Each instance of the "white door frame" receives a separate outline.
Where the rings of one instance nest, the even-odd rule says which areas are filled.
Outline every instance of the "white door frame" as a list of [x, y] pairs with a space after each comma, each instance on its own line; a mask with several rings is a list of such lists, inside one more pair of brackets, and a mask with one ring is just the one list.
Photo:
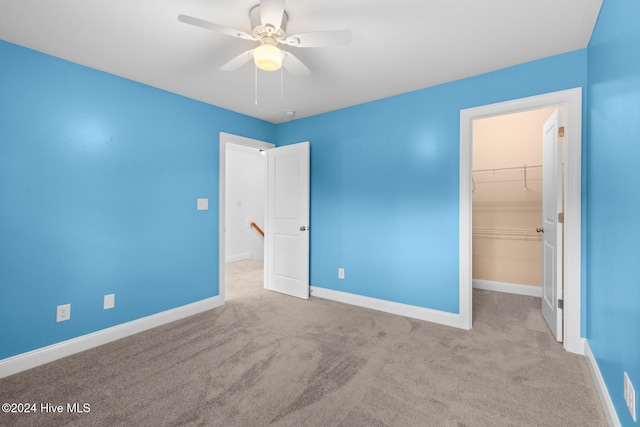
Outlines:
[[559, 105], [566, 105], [565, 128], [565, 138], [564, 211], [565, 215], [564, 268], [564, 349], [573, 353], [584, 354], [584, 340], [580, 337], [581, 317], [581, 167], [582, 145], [582, 87], [461, 110], [460, 115], [460, 193], [459, 210], [460, 214], [459, 235], [459, 269], [460, 315], [469, 330], [472, 325], [472, 126], [473, 120]]
[[226, 230], [225, 232], [226, 219], [226, 144], [231, 143], [244, 146], [267, 150], [275, 147], [275, 144], [226, 133], [220, 131], [219, 140], [219, 258], [219, 294], [224, 304], [226, 301], [226, 283], [225, 276], [226, 268], [225, 264], [226, 254]]

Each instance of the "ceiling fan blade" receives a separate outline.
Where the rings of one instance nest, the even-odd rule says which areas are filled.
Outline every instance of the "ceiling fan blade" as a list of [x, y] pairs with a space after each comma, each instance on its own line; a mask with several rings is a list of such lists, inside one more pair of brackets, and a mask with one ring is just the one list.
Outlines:
[[222, 66], [221, 65], [220, 70], [227, 71], [233, 71], [239, 68], [248, 62], [253, 58], [253, 53], [254, 49], [250, 49], [238, 55], [232, 59]]
[[289, 52], [283, 51], [285, 56], [282, 64], [284, 68], [296, 76], [308, 76], [311, 72], [308, 67], [301, 62], [296, 56]]
[[257, 40], [256, 38], [249, 34], [240, 30], [225, 26], [215, 23], [207, 21], [197, 18], [185, 15], [179, 15], [178, 20], [184, 23], [196, 26], [202, 28], [214, 31], [230, 36], [244, 39], [249, 40]]
[[275, 32], [280, 29], [283, 19], [285, 7], [285, 0], [260, 0], [260, 11], [261, 23], [266, 29], [268, 25], [273, 27]]
[[352, 39], [352, 34], [350, 30], [334, 30], [332, 31], [325, 31], [302, 33], [292, 35], [281, 41], [281, 43], [296, 47], [313, 47], [336, 46], [349, 45]]

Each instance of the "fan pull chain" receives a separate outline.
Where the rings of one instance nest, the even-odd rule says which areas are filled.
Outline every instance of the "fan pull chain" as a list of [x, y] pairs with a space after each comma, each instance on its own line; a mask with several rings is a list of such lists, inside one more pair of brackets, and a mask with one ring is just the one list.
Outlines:
[[257, 78], [257, 72], [258, 68], [259, 67], [255, 66], [254, 75], [254, 101], [255, 105], [258, 105], [258, 90], [257, 83], [258, 85]]
[[280, 69], [281, 73], [281, 83], [281, 100], [283, 100], [283, 68], [281, 65]]

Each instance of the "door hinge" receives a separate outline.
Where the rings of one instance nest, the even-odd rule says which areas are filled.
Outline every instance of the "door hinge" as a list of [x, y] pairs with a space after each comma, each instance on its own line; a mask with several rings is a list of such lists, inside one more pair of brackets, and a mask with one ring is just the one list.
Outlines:
[[560, 137], [564, 137], [565, 135], [565, 127], [563, 126], [559, 127], [558, 128], [558, 136]]
[[558, 308], [562, 310], [564, 309], [564, 300], [562, 299], [558, 299]]
[[560, 213], [558, 213], [558, 223], [564, 223], [564, 213], [562, 212]]

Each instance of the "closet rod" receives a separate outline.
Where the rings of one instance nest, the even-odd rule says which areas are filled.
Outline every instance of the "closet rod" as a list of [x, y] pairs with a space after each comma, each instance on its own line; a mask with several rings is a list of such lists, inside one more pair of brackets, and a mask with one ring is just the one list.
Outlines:
[[480, 172], [493, 172], [507, 170], [519, 170], [533, 168], [540, 168], [543, 166], [541, 165], [522, 165], [524, 166], [510, 167], [495, 168], [487, 169], [472, 170], [473, 173]]

